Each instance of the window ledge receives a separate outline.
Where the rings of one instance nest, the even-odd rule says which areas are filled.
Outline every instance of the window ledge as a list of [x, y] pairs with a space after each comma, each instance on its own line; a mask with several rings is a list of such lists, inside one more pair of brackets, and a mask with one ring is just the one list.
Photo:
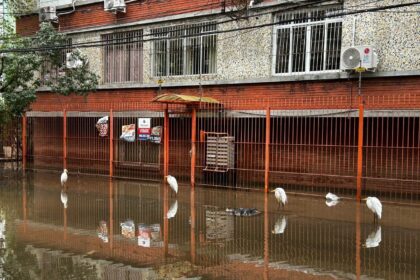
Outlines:
[[[285, 75], [278, 75], [267, 78], [263, 78], [236, 80], [202, 80], [201, 85], [206, 86], [241, 85], [251, 84], [268, 83], [294, 82], [303, 81], [332, 80], [336, 80], [354, 78], [358, 77], [357, 73], [355, 74], [351, 74], [347, 72], [340, 72], [311, 74], [293, 75], [283, 76]], [[363, 74], [363, 78], [397, 77], [412, 76], [420, 76], [420, 70], [416, 70], [412, 71], [400, 71], [378, 72], [367, 72]], [[113, 84], [99, 85], [98, 90], [126, 89], [143, 88], [159, 88], [159, 84], [155, 83], [126, 83], [122, 84], [118, 83], [119, 84]], [[162, 88], [179, 87], [189, 87], [200, 86], [199, 81], [175, 81], [171, 82], [164, 82], [161, 86]], [[46, 87], [41, 87], [37, 90], [40, 92], [46, 92], [50, 91], [50, 88]]]

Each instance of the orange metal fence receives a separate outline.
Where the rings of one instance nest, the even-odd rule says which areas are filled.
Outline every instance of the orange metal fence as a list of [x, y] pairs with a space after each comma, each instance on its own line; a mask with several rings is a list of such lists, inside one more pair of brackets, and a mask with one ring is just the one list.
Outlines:
[[[108, 175], [112, 177], [121, 177], [160, 181], [166, 173], [171, 174], [183, 183], [250, 189], [267, 190], [279, 185], [287, 185], [289, 190], [323, 193], [329, 191], [348, 193], [357, 197], [372, 192], [381, 192], [397, 197], [413, 197], [419, 195], [418, 183], [420, 179], [420, 109], [403, 109], [420, 96], [403, 95], [397, 101], [402, 107], [399, 111], [389, 107], [390, 97], [368, 97], [364, 100], [357, 96], [339, 97], [247, 99], [232, 100], [221, 104], [202, 103], [198, 105], [127, 103], [111, 104], [107, 103], [89, 104], [98, 111], [91, 112], [86, 104], [68, 104], [61, 112], [29, 112], [26, 118], [27, 136], [22, 142], [28, 147], [25, 156], [29, 168], [47, 168], [59, 170], [66, 166], [73, 172]], [[103, 117], [107, 117], [107, 131], [101, 136], [96, 123]], [[140, 121], [146, 119], [148, 123], [145, 130], [141, 131]], [[123, 131], [127, 130], [131, 137], [124, 137]]]

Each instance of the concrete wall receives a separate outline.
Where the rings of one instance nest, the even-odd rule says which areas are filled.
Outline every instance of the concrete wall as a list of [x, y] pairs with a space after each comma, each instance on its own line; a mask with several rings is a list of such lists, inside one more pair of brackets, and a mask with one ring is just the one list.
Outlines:
[[[410, 6], [385, 11], [366, 13], [355, 15], [345, 16], [343, 20], [343, 46], [351, 46], [354, 35], [354, 45], [372, 45], [377, 49], [379, 61], [378, 71], [411, 71], [420, 69], [420, 34], [418, 30], [420, 23], [420, 18], [418, 12], [418, 6]], [[394, 5], [413, 2], [408, 0], [397, 0], [371, 1], [372, 3], [366, 5], [364, 0], [354, 0], [350, 1], [345, 1], [344, 8], [349, 9], [371, 8], [381, 6]], [[355, 28], [353, 33], [353, 23], [355, 20]]]

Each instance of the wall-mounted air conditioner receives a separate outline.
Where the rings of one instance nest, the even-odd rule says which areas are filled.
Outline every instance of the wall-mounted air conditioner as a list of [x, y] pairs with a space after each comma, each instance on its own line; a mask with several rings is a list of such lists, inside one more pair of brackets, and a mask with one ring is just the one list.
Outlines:
[[374, 48], [370, 46], [354, 46], [350, 47], [346, 47], [342, 48], [341, 54], [340, 67], [341, 70], [353, 70], [359, 67], [369, 70], [374, 71], [378, 64], [377, 54]]
[[58, 18], [56, 12], [56, 7], [52, 6], [50, 6], [46, 7], [40, 8], [39, 15], [39, 21], [42, 22], [47, 22], [56, 21]]
[[126, 12], [126, 7], [125, 0], [104, 0], [104, 10], [117, 13], [115, 12]]

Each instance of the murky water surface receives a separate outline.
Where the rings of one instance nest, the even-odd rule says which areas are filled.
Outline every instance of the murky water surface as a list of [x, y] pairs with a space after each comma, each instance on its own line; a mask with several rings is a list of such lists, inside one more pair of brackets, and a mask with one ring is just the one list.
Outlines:
[[[163, 186], [155, 183], [115, 180], [111, 182], [104, 178], [71, 174], [66, 188], [61, 188], [58, 173], [28, 173], [23, 177], [2, 168], [0, 175], [0, 279], [171, 279], [175, 278], [210, 279], [420, 279], [420, 208], [418, 202], [409, 201], [412, 205], [384, 204], [383, 218], [379, 227], [372, 224], [373, 217], [364, 204], [360, 205], [351, 200], [344, 200], [333, 207], [327, 206], [324, 199], [310, 196], [289, 195], [289, 203], [284, 210], [278, 210], [274, 195], [260, 193], [207, 188], [197, 188], [191, 193], [189, 186], [180, 186], [180, 193], [175, 197]], [[251, 217], [235, 217], [226, 212], [226, 208], [242, 208], [255, 208], [262, 213]]]

